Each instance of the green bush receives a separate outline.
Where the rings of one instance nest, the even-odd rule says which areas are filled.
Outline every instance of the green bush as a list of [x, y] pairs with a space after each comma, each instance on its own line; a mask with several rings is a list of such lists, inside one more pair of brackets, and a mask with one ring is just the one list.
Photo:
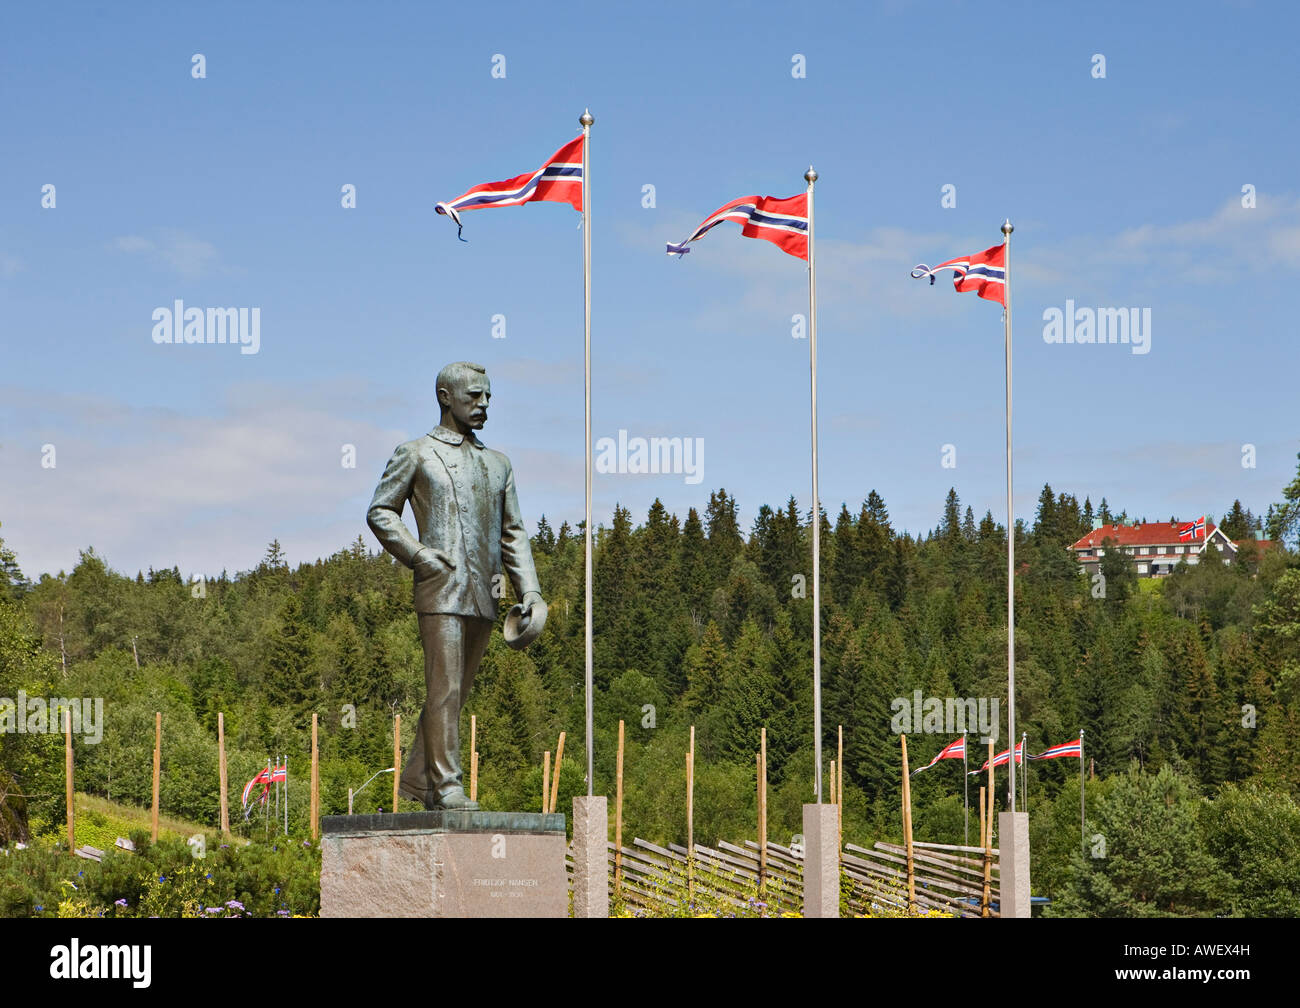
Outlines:
[[205, 856], [199, 860], [186, 843], [168, 838], [152, 844], [144, 831], [133, 831], [136, 853], [111, 848], [101, 863], [70, 857], [63, 851], [42, 845], [0, 856], [0, 917], [58, 916], [155, 917], [261, 917], [316, 916], [319, 911], [320, 848], [301, 838], [282, 838], [271, 844], [227, 845], [207, 836]]

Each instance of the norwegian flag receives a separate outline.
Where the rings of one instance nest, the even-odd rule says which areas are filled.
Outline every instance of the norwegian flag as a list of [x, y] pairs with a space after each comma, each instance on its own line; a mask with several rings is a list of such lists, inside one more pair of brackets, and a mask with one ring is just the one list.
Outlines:
[[954, 272], [954, 287], [957, 292], [975, 291], [980, 297], [1006, 306], [1005, 293], [1005, 246], [1000, 244], [975, 254], [950, 260], [932, 268], [922, 264], [914, 268], [911, 274], [913, 278], [929, 277], [932, 286], [935, 281], [935, 275], [941, 270], [948, 269]]
[[[1009, 750], [1006, 750], [996, 755], [993, 760], [993, 768], [1007, 764], [1010, 758]], [[1015, 757], [1017, 765], [1022, 765], [1024, 754], [1023, 752], [1024, 742], [1023, 740], [1015, 745]], [[985, 771], [990, 767], [987, 758], [984, 764], [979, 770], [971, 771], [969, 775], [975, 775]]]
[[507, 180], [476, 185], [454, 200], [435, 204], [435, 212], [449, 216], [457, 225], [460, 239], [463, 227], [459, 214], [464, 211], [486, 208], [512, 206], [532, 201], [547, 201], [566, 202], [579, 211], [583, 210], [584, 188], [583, 182], [584, 136], [579, 136], [562, 147], [540, 169]]
[[[241, 798], [241, 804], [243, 808], [246, 821], [251, 813], [252, 806], [267, 799], [272, 783], [287, 781], [287, 764], [276, 767], [269, 767], [262, 770], [251, 780], [245, 785]], [[263, 784], [262, 791], [258, 798], [250, 803], [250, 795], [257, 784]]]
[[912, 771], [911, 776], [932, 767], [942, 760], [949, 759], [965, 759], [966, 752], [965, 747], [965, 735], [945, 747], [937, 754], [929, 764]]
[[807, 193], [789, 198], [747, 196], [731, 201], [709, 215], [689, 237], [677, 244], [667, 243], [667, 254], [681, 256], [691, 251], [688, 244], [699, 239], [715, 226], [729, 220], [742, 224], [742, 236], [771, 241], [790, 255], [806, 260], [808, 256], [808, 240]]
[[1183, 524], [1179, 530], [1179, 540], [1185, 540], [1199, 538], [1203, 538], [1206, 530], [1206, 521], [1205, 516], [1201, 516], [1198, 520]]
[[1040, 754], [1028, 756], [1032, 760], [1039, 760], [1072, 757], [1082, 757], [1082, 737], [1070, 742], [1051, 747]]
[[249, 795], [257, 784], [269, 784], [270, 780], [269, 768], [261, 771], [245, 785], [241, 798], [241, 805], [246, 808], [249, 804]]

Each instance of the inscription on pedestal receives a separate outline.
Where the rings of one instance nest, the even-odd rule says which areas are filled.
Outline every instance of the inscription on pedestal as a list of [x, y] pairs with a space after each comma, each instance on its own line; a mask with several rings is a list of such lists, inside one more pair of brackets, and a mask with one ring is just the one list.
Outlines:
[[568, 911], [564, 816], [560, 814], [449, 812], [389, 815], [328, 817], [322, 820], [321, 917], [447, 917], [566, 916]]

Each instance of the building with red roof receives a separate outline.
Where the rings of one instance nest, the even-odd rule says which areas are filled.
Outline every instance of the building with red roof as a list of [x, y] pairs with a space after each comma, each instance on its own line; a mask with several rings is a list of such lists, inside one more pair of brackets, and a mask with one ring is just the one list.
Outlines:
[[1178, 563], [1198, 564], [1205, 549], [1217, 549], [1225, 563], [1231, 563], [1238, 558], [1240, 547], [1247, 542], [1255, 542], [1260, 549], [1272, 547], [1274, 543], [1267, 540], [1230, 540], [1218, 526], [1206, 519], [1203, 530], [1196, 533], [1194, 537], [1183, 538], [1179, 533], [1192, 522], [1152, 522], [1129, 525], [1097, 523], [1096, 527], [1068, 547], [1079, 562], [1081, 572], [1090, 576], [1098, 570], [1102, 558], [1108, 549], [1118, 551], [1125, 555], [1134, 567], [1138, 577], [1161, 577], [1169, 575]]

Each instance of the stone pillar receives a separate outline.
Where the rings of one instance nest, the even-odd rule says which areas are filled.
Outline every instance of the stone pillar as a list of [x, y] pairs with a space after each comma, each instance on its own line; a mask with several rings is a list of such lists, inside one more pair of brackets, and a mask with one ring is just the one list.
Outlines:
[[1030, 860], [1029, 825], [1027, 812], [999, 813], [998, 826], [999, 832], [1000, 916], [1004, 918], [1016, 917], [1027, 918], [1031, 916]]
[[837, 805], [826, 803], [821, 804], [804, 804], [803, 810], [804, 852], [803, 876], [805, 917], [839, 917], [840, 871]]
[[608, 821], [607, 800], [606, 796], [578, 796], [573, 798], [573, 914], [575, 918], [607, 918], [609, 914], [608, 861]]

